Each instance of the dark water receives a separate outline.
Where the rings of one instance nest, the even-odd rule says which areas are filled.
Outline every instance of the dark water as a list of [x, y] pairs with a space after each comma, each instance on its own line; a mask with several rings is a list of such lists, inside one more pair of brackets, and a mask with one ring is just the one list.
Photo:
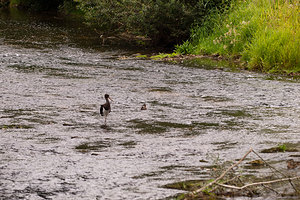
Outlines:
[[[18, 13], [6, 13], [2, 11], [0, 21], [0, 153], [0, 199], [163, 199], [183, 191], [164, 189], [165, 184], [184, 180], [208, 178], [208, 166], [214, 164], [218, 159], [222, 161], [240, 159], [251, 147], [257, 151], [284, 144], [300, 150], [300, 83], [296, 81], [287, 81], [271, 80], [265, 75], [246, 72], [234, 72], [191, 67], [154, 61], [137, 59], [127, 50], [101, 46], [99, 38], [83, 26], [60, 20], [39, 16], [29, 16]], [[286, 160], [292, 158], [299, 161], [299, 152], [261, 154], [266, 160], [271, 162], [280, 169], [286, 169]], [[104, 120], [99, 115], [99, 105], [104, 103], [103, 95], [109, 93], [113, 100], [111, 112], [108, 119], [108, 126], [103, 126]], [[148, 110], [140, 111], [143, 102], [147, 104]], [[253, 172], [257, 175], [266, 172], [262, 169]], [[248, 160], [257, 159], [254, 154]], [[299, 175], [299, 169], [292, 172]]]

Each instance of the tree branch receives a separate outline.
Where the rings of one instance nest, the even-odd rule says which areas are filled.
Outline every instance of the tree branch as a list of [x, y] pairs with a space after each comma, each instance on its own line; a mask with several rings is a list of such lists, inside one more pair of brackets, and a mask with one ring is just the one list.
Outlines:
[[223, 187], [224, 187], [228, 188], [233, 189], [241, 190], [251, 186], [255, 186], [259, 185], [268, 184], [280, 182], [289, 181], [297, 179], [300, 179], [300, 176], [298, 176], [296, 177], [286, 178], [273, 180], [271, 181], [260, 182], [248, 184], [241, 187], [229, 185], [218, 183], [215, 184], [222, 186]]
[[[252, 152], [258, 156], [267, 166], [269, 166], [270, 169], [275, 171], [276, 172], [277, 172], [282, 175], [282, 176], [287, 177], [286, 175], [275, 168], [273, 167], [269, 164], [257, 153], [255, 153], [257, 152], [253, 150]], [[292, 181], [290, 180], [289, 182], [295, 191], [297, 192], [297, 190]]]
[[195, 191], [191, 192], [194, 194], [196, 194], [202, 191], [208, 187], [214, 184], [225, 176], [228, 172], [229, 171], [241, 163], [253, 150], [251, 147], [250, 149], [238, 162], [234, 164], [221, 174], [222, 175], [218, 177], [218, 178], [211, 182], [205, 185], [199, 189]]

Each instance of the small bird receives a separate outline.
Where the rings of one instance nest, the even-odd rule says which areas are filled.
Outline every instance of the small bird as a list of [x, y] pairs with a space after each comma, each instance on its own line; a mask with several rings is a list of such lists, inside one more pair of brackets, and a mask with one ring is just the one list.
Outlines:
[[145, 102], [141, 108], [141, 110], [147, 110], [147, 109]]
[[106, 101], [106, 103], [101, 105], [100, 108], [100, 115], [103, 116], [104, 116], [105, 120], [105, 126], [106, 124], [106, 120], [108, 115], [111, 111], [110, 101], [112, 101], [112, 100], [107, 93], [106, 95], [105, 93], [104, 97]]

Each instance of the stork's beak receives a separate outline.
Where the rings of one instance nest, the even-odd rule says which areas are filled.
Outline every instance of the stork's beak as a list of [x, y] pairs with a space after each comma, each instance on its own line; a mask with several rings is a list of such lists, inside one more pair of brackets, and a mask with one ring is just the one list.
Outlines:
[[109, 97], [107, 97], [111, 100], [109, 101], [114, 101]]

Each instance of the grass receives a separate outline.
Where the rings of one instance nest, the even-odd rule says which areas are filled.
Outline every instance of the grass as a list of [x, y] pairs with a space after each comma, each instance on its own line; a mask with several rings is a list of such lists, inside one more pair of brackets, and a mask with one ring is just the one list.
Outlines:
[[198, 27], [194, 27], [191, 33], [191, 39], [176, 48], [175, 52], [183, 54], [218, 54], [224, 56], [241, 60], [249, 69], [263, 72], [274, 73], [300, 73], [300, 26], [299, 3], [297, 0], [292, 0], [288, 1], [282, 0], [235, 0], [228, 12], [224, 15], [217, 12], [213, 13], [207, 21], [204, 26]]

